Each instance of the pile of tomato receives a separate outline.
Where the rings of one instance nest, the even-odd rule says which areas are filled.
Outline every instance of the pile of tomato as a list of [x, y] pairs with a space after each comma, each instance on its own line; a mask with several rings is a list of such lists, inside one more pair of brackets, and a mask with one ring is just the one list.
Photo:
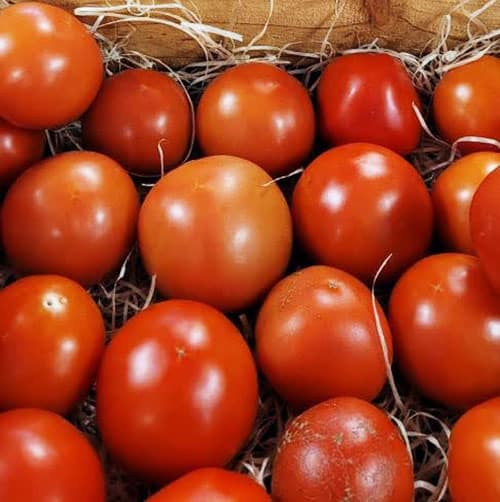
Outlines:
[[[252, 62], [228, 69], [208, 84], [194, 111], [185, 90], [169, 75], [152, 70], [130, 69], [104, 79], [103, 60], [96, 40], [74, 16], [56, 7], [28, 1], [0, 11], [0, 133], [1, 237], [5, 261], [22, 277], [0, 290], [0, 500], [12, 502], [97, 502], [105, 500], [105, 474], [98, 455], [84, 436], [64, 418], [82, 401], [96, 381], [98, 430], [106, 449], [127, 472], [159, 490], [148, 501], [320, 502], [333, 501], [411, 502], [414, 495], [413, 461], [395, 424], [371, 402], [380, 394], [393, 361], [408, 383], [429, 401], [463, 414], [452, 430], [448, 459], [450, 492], [455, 502], [500, 500], [500, 152], [500, 60], [488, 54], [448, 72], [437, 85], [429, 119], [444, 140], [458, 143], [461, 156], [438, 177], [431, 191], [406, 157], [418, 147], [422, 133], [419, 96], [401, 62], [386, 54], [358, 53], [337, 57], [324, 68], [313, 98], [297, 79], [276, 66]], [[279, 439], [268, 492], [249, 477], [224, 469], [244, 446], [253, 429], [259, 402], [259, 374], [296, 414]], [[113, 278], [137, 241], [141, 261], [163, 299], [132, 316], [106, 343], [103, 315], [87, 288]], [[44, 130], [60, 127], [81, 118], [83, 149], [47, 156]], [[248, 342], [226, 314], [255, 312], [254, 336]], [[288, 199], [275, 180], [305, 167]], [[376, 281], [392, 292], [386, 311], [369, 288]], [[158, 179], [141, 202], [137, 189], [142, 175]], [[187, 162], [194, 138], [200, 155]]]

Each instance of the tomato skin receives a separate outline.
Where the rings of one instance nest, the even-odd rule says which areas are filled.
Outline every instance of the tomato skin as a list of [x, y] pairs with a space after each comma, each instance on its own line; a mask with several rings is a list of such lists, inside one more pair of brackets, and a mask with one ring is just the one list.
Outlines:
[[[380, 392], [386, 380], [386, 371], [381, 347], [376, 328], [369, 289], [355, 278], [340, 270], [323, 266], [312, 266], [290, 275], [281, 281], [272, 289], [259, 312], [255, 331], [258, 363], [273, 387], [292, 407], [303, 409], [330, 398], [347, 395], [371, 401]], [[387, 320], [378, 303], [377, 307], [390, 357], [392, 356], [392, 342]]]
[[307, 91], [299, 81], [285, 71], [269, 64], [252, 62], [240, 65], [226, 71], [208, 85], [202, 96], [197, 109], [197, 137], [200, 146], [205, 155], [234, 155], [254, 162], [265, 170], [273, 177], [285, 174], [301, 166], [312, 150], [315, 136], [315, 119], [313, 106]]
[[417, 145], [420, 139], [421, 127], [411, 103], [420, 108], [420, 99], [406, 70], [398, 60], [386, 54], [361, 53], [341, 56], [335, 59], [325, 68], [319, 82], [317, 93], [320, 128], [323, 137], [330, 146], [356, 142], [372, 143], [386, 147], [400, 154], [410, 153]]
[[352, 397], [342, 397], [323, 402], [311, 408], [293, 420], [287, 428], [279, 446], [273, 467], [272, 496], [274, 502], [314, 502], [350, 500], [377, 502], [411, 502], [413, 498], [413, 475], [411, 461], [397, 429], [383, 412], [369, 403]]
[[130, 320], [112, 340], [105, 353], [98, 377], [97, 388], [97, 420], [104, 442], [113, 456], [131, 472], [143, 479], [164, 483], [197, 468], [210, 466], [221, 467], [227, 464], [236, 453], [250, 434], [256, 414], [258, 393], [256, 369], [249, 349], [241, 335], [232, 323], [215, 309], [201, 303], [182, 300], [171, 300], [153, 305]]
[[12, 502], [36, 501], [41, 502], [106, 502], [104, 475], [97, 455], [82, 433], [61, 417], [51, 412], [37, 409], [17, 409], [0, 414], [0, 482], [0, 500]]
[[82, 23], [69, 13], [57, 7], [37, 2], [24, 2], [6, 8], [0, 12], [0, 44], [4, 48], [0, 53], [0, 116], [15, 125], [30, 129], [41, 129], [61, 126], [79, 117], [88, 107], [96, 95], [103, 79], [103, 62], [98, 44]]
[[300, 241], [316, 262], [342, 269], [369, 284], [384, 260], [392, 253], [392, 257], [380, 276], [381, 282], [390, 282], [397, 278], [403, 270], [423, 256], [429, 246], [432, 234], [433, 220], [432, 202], [424, 182], [413, 167], [401, 157], [388, 149], [374, 145], [359, 143], [334, 148], [317, 157], [306, 169], [297, 184], [293, 194], [292, 211], [296, 232]]

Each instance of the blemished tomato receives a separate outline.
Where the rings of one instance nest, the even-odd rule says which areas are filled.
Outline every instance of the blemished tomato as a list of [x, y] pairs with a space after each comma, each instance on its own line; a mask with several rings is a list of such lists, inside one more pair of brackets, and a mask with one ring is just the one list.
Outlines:
[[[386, 380], [386, 371], [381, 344], [376, 327], [370, 291], [364, 284], [343, 271], [325, 266], [312, 266], [297, 272], [285, 278], [272, 289], [259, 312], [255, 330], [258, 361], [264, 374], [278, 393], [293, 407], [302, 409], [330, 398], [347, 395], [371, 400], [379, 393]], [[383, 311], [377, 303], [377, 311], [380, 318], [389, 358], [392, 354], [391, 334]]]
[[392, 332], [396, 360], [402, 372], [413, 385], [426, 397], [453, 408], [464, 409], [500, 393], [500, 301], [487, 281], [476, 257], [462, 254], [448, 253], [427, 257], [417, 263], [400, 278], [391, 295], [389, 310], [389, 321]]
[[17, 270], [25, 274], [55, 274], [69, 277], [84, 285], [90, 285], [98, 282], [120, 265], [133, 243], [139, 207], [139, 199], [134, 184], [126, 172], [113, 160], [101, 154], [90, 152], [67, 152], [42, 161], [21, 175], [8, 192], [3, 205], [2, 218], [3, 241], [6, 254]]
[[103, 61], [98, 44], [83, 24], [71, 14], [58, 7], [36, 2], [22, 2], [4, 9], [0, 13], [0, 116], [17, 126], [33, 129], [44, 129], [63, 125], [78, 118], [88, 107], [96, 95], [103, 79]]
[[205, 155], [234, 155], [254, 162], [273, 176], [283, 175], [302, 165], [312, 150], [315, 136], [315, 121], [313, 105], [307, 91], [298, 80], [280, 68], [268, 64], [255, 62], [240, 65], [225, 72], [208, 85], [202, 96], [197, 110], [196, 125], [198, 142]]
[[412, 165], [399, 155], [383, 147], [362, 143], [357, 143], [334, 148], [317, 157], [307, 168], [299, 180], [293, 193], [292, 210], [297, 235], [304, 247], [317, 262], [339, 268], [366, 282], [370, 282], [385, 259], [392, 253], [392, 257], [380, 276], [381, 281], [389, 282], [395, 279], [410, 265], [424, 255], [429, 246], [433, 228], [433, 211], [431, 199], [424, 182]]
[[451, 250], [470, 254], [474, 254], [471, 235], [469, 214], [472, 199], [478, 187], [487, 175], [500, 165], [500, 153], [490, 152], [478, 152], [466, 156], [454, 162], [440, 174], [433, 188], [432, 193], [436, 226], [442, 242]]
[[159, 149], [161, 148], [163, 159], [163, 168], [167, 170], [181, 163], [187, 154], [192, 134], [192, 125], [190, 105], [183, 88], [172, 78], [154, 70], [133, 69], [124, 71], [115, 75], [104, 82], [95, 100], [84, 117], [82, 123], [84, 145], [89, 149], [98, 151], [111, 157], [133, 173], [144, 175], [160, 175], [162, 166]]
[[311, 408], [293, 420], [286, 430], [279, 446], [272, 473], [272, 496], [274, 502], [323, 502], [328, 501], [412, 502], [413, 498], [413, 476], [411, 460], [397, 429], [383, 412], [369, 403], [353, 397], [342, 397], [326, 401]]
[[[479, 60], [456, 68], [446, 73], [436, 87], [433, 100], [433, 111], [436, 124], [441, 135], [450, 143], [463, 136], [478, 136], [490, 138], [500, 141], [500, 114], [498, 104], [500, 100], [500, 59], [493, 56], [483, 56]], [[460, 143], [460, 150], [467, 152], [484, 150], [489, 147], [483, 143], [473, 142]]]
[[104, 355], [97, 382], [97, 421], [105, 444], [113, 456], [127, 469], [142, 479], [164, 483], [200, 467], [223, 467], [233, 458], [250, 434], [256, 414], [258, 393], [256, 369], [250, 350], [238, 330], [225, 316], [208, 305], [184, 300], [171, 300], [153, 305], [128, 321], [112, 340]]
[[420, 99], [405, 68], [398, 60], [386, 54], [360, 53], [347, 55], [336, 58], [326, 67], [320, 79], [317, 92], [319, 119], [322, 136], [329, 145], [336, 145], [355, 142], [366, 142], [381, 145], [401, 154], [410, 153], [418, 144], [421, 133], [421, 127], [412, 104], [420, 108]]
[[45, 502], [53, 501], [64, 502], [102, 502], [106, 501], [104, 476], [98, 456], [84, 436], [68, 422], [52, 412], [35, 409], [20, 409], [0, 413], [0, 500], [12, 502], [26, 502], [30, 501]]
[[291, 216], [283, 194], [266, 172], [251, 162], [231, 156], [212, 156], [189, 162], [170, 172], [155, 185], [146, 198], [140, 212], [138, 233], [140, 250], [145, 266], [151, 275], [156, 275], [156, 286], [164, 296], [202, 301], [224, 311], [238, 311], [252, 305], [276, 283], [286, 269], [291, 252], [292, 236]]
[[147, 499], [147, 502], [259, 502], [271, 502], [271, 498], [262, 487], [245, 475], [218, 468], [204, 468], [193, 471], [178, 479]]

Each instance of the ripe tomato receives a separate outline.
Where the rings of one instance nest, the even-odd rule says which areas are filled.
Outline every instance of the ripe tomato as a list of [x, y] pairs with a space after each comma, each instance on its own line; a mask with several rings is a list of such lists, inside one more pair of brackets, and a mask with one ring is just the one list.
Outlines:
[[37, 2], [23, 2], [4, 9], [0, 13], [0, 116], [18, 126], [33, 129], [42, 129], [63, 125], [78, 118], [88, 107], [96, 95], [101, 84], [103, 76], [103, 63], [101, 54], [97, 43], [82, 23], [69, 13], [57, 7]]
[[451, 164], [438, 178], [433, 188], [432, 193], [436, 225], [443, 243], [452, 250], [470, 254], [474, 253], [471, 239], [469, 214], [472, 199], [478, 187], [487, 175], [500, 165], [500, 153], [490, 152], [478, 152], [466, 156]]
[[241, 310], [253, 304], [281, 277], [289, 261], [292, 241], [292, 223], [286, 200], [278, 187], [264, 171], [250, 161], [228, 156], [213, 156], [189, 162], [169, 173], [156, 184], [145, 199], [139, 218], [139, 246], [146, 267], [151, 275], [156, 275], [156, 284], [162, 295], [203, 301], [225, 311]]
[[405, 69], [399, 61], [385, 54], [359, 53], [336, 57], [325, 69], [320, 79], [317, 93], [321, 134], [327, 143], [333, 145], [357, 142], [367, 142], [381, 145], [401, 154], [409, 153], [416, 147], [420, 139], [421, 127], [411, 103], [420, 108], [420, 100]]
[[369, 403], [352, 397], [344, 397], [326, 401], [311, 408], [293, 420], [287, 428], [279, 446], [273, 468], [272, 495], [275, 502], [334, 501], [407, 502], [413, 501], [413, 477], [411, 461], [397, 429], [383, 412]]
[[477, 257], [451, 253], [431, 256], [419, 261], [403, 275], [394, 288], [390, 301], [389, 320], [392, 331], [396, 357], [401, 370], [408, 379], [424, 396], [454, 408], [466, 408], [500, 393], [500, 339], [498, 335], [500, 324], [500, 302], [484, 276]]
[[[446, 73], [435, 89], [433, 104], [433, 110], [435, 121], [440, 133], [450, 144], [462, 136], [480, 136], [500, 140], [500, 113], [497, 105], [500, 101], [500, 88], [498, 84], [500, 80], [500, 60], [493, 56], [483, 56], [477, 61], [458, 67]], [[469, 152], [488, 149], [485, 144], [472, 142], [460, 143], [460, 149], [465, 152]]]
[[369, 283], [388, 254], [393, 255], [381, 275], [381, 280], [386, 282], [396, 279], [400, 273], [425, 253], [431, 240], [433, 219], [431, 199], [423, 181], [414, 168], [400, 156], [385, 148], [374, 145], [361, 143], [346, 145], [329, 150], [318, 157], [308, 166], [297, 184], [293, 195], [292, 212], [298, 236], [307, 251], [320, 263], [340, 268]]
[[69, 152], [46, 159], [24, 173], [9, 190], [5, 199], [2, 214], [3, 241], [6, 254], [15, 267], [23, 273], [48, 273], [66, 276], [86, 285], [97, 283], [107, 274], [119, 266], [133, 242], [139, 206], [138, 196], [133, 183], [124, 170], [112, 160], [100, 154], [89, 152]]
[[112, 340], [104, 356], [97, 381], [97, 420], [104, 442], [113, 456], [129, 470], [143, 479], [164, 483], [197, 468], [212, 466], [223, 466], [229, 462], [250, 434], [256, 414], [258, 393], [256, 370], [250, 351], [243, 338], [231, 322], [215, 309], [200, 303], [182, 300], [172, 300], [153, 305], [130, 320]]
[[189, 148], [192, 131], [191, 114], [189, 102], [181, 86], [165, 74], [153, 70], [133, 69], [119, 73], [105, 81], [97, 97], [84, 117], [82, 122], [84, 143], [88, 149], [107, 154], [132, 172], [144, 175], [161, 175], [161, 160], [159, 148], [163, 151], [164, 168], [168, 169], [174, 167], [183, 161]]
[[[376, 328], [370, 292], [366, 286], [345, 272], [325, 266], [313, 266], [295, 273], [282, 280], [271, 290], [260, 311], [256, 325], [256, 339], [258, 360], [264, 373], [277, 392], [295, 408], [304, 408], [333, 397], [346, 395], [371, 400], [379, 393], [387, 379], [382, 350]], [[390, 332], [383, 310], [377, 306], [390, 358], [392, 355], [392, 345]]]
[[283, 175], [298, 167], [305, 161], [312, 149], [315, 136], [315, 120], [313, 106], [307, 91], [300, 82], [283, 70], [272, 65], [261, 63], [246, 63], [226, 71], [209, 84], [202, 96], [197, 111], [197, 135], [200, 146], [205, 155], [227, 154], [253, 161], [273, 176]]
[[105, 488], [104, 477], [98, 457], [92, 447], [81, 433], [65, 420], [52, 412], [34, 409], [20, 409], [0, 413], [0, 500], [12, 502], [25, 502], [29, 501], [46, 502], [52, 501], [65, 502], [105, 502]]

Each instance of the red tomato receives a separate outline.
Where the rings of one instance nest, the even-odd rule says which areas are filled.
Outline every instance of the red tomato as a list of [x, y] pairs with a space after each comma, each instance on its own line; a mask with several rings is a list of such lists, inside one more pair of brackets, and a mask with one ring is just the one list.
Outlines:
[[313, 105], [307, 91], [298, 80], [280, 68], [265, 63], [246, 63], [226, 71], [207, 86], [201, 98], [197, 111], [197, 135], [200, 146], [205, 155], [227, 154], [253, 161], [273, 176], [283, 175], [302, 165], [312, 150], [315, 136], [315, 121]]
[[465, 156], [452, 164], [438, 177], [432, 192], [436, 225], [443, 243], [450, 249], [469, 254], [474, 254], [471, 238], [469, 213], [472, 199], [478, 187], [487, 175], [500, 165], [500, 153], [488, 152], [479, 152]]
[[416, 147], [420, 139], [421, 127], [412, 105], [413, 103], [420, 108], [420, 100], [407, 72], [399, 61], [385, 54], [360, 53], [336, 57], [325, 69], [320, 79], [317, 93], [321, 133], [329, 145], [357, 142], [367, 142], [381, 145], [401, 154], [409, 153]]
[[6, 8], [0, 12], [0, 116], [18, 126], [33, 129], [42, 129], [63, 125], [78, 118], [87, 108], [95, 97], [101, 84], [103, 76], [103, 63], [101, 54], [97, 43], [82, 23], [69, 13], [57, 7], [37, 2], [24, 2]]
[[390, 300], [389, 319], [395, 348], [396, 360], [405, 376], [424, 396], [454, 408], [466, 408], [500, 393], [500, 302], [484, 276], [477, 257], [451, 253], [431, 256], [420, 261], [407, 271], [396, 284]]
[[311, 408], [295, 419], [287, 428], [279, 446], [273, 468], [272, 493], [274, 502], [312, 502], [341, 501], [399, 502], [411, 502], [413, 498], [413, 478], [411, 460], [397, 429], [383, 412], [367, 402], [352, 397], [345, 397], [326, 401]]
[[400, 156], [385, 148], [368, 144], [358, 143], [335, 148], [321, 155], [309, 165], [298, 182], [293, 195], [292, 212], [298, 236], [306, 249], [317, 262], [339, 268], [369, 283], [386, 257], [392, 253], [392, 257], [382, 273], [381, 280], [386, 282], [396, 279], [402, 271], [422, 256], [428, 249], [432, 234], [433, 217], [431, 199], [423, 181], [414, 168]]
[[3, 241], [7, 256], [16, 268], [23, 273], [46, 273], [66, 276], [86, 285], [97, 283], [107, 274], [119, 266], [133, 243], [139, 206], [138, 196], [133, 183], [127, 174], [117, 163], [100, 154], [89, 152], [68, 152], [45, 160], [25, 172], [10, 189], [5, 199], [2, 214]]
[[[333, 397], [346, 395], [371, 400], [379, 393], [386, 380], [386, 370], [379, 338], [376, 328], [370, 292], [366, 286], [345, 272], [325, 266], [315, 266], [304, 269], [285, 278], [272, 289], [260, 310], [256, 326], [257, 357], [261, 367], [271, 384], [284, 399], [295, 408], [304, 408]], [[392, 355], [392, 345], [390, 331], [383, 311], [377, 303], [378, 310], [390, 358]]]
[[258, 393], [256, 370], [250, 351], [243, 338], [231, 322], [215, 309], [200, 303], [182, 300], [172, 300], [156, 304], [132, 318], [112, 340], [104, 356], [97, 382], [97, 420], [104, 442], [113, 456], [129, 470], [143, 479], [164, 483], [200, 467], [223, 466], [231, 460], [250, 434], [256, 414]]
[[88, 149], [98, 151], [108, 155], [132, 172], [145, 175], [161, 175], [161, 161], [159, 147], [163, 154], [163, 165], [166, 170], [183, 162], [189, 148], [192, 131], [191, 114], [189, 102], [181, 86], [168, 76], [153, 70], [134, 69], [121, 72], [105, 81], [96, 99], [84, 117], [82, 122], [84, 143]]
[[289, 261], [292, 241], [292, 227], [290, 213], [285, 199], [279, 188], [263, 170], [249, 161], [228, 156], [213, 156], [189, 162], [169, 173], [156, 184], [146, 198], [139, 217], [139, 246], [145, 266], [151, 275], [156, 275], [156, 286], [163, 295], [202, 301], [225, 311], [241, 310], [253, 304], [281, 277]]
[[[433, 111], [436, 124], [443, 138], [451, 143], [463, 136], [478, 136], [491, 138], [500, 141], [500, 115], [498, 103], [500, 103], [500, 60], [493, 56], [483, 56], [477, 61], [461, 66], [446, 73], [435, 89], [433, 104]], [[485, 150], [487, 146], [481, 143], [468, 142], [460, 144], [460, 150], [467, 152]]]
[[64, 419], [51, 412], [34, 409], [20, 409], [0, 413], [0, 500], [7, 502], [26, 502], [30, 501], [43, 502], [55, 501], [60, 502], [105, 502], [105, 486], [103, 473], [98, 457], [91, 446], [82, 434]]

